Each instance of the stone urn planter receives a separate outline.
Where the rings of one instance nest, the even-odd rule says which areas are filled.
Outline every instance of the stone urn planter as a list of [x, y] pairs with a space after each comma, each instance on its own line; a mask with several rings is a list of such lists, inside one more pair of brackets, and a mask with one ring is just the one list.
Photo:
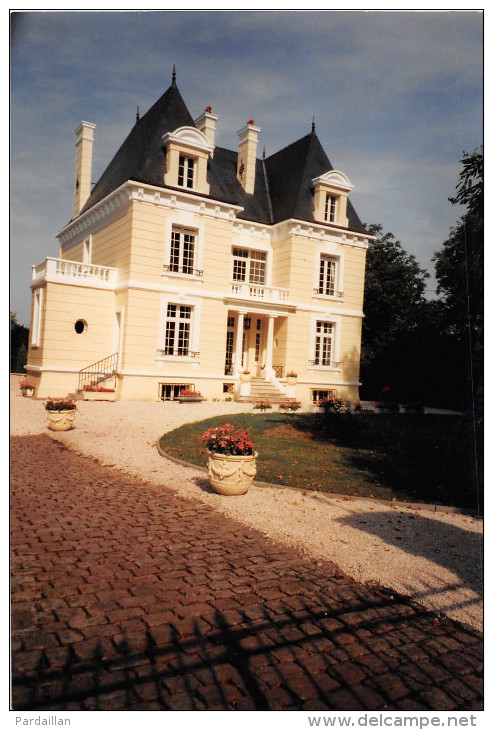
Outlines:
[[89, 401], [115, 401], [116, 397], [115, 391], [95, 391], [83, 390], [83, 396], [84, 400]]
[[62, 399], [57, 399], [51, 398], [46, 402], [45, 406], [48, 416], [48, 426], [50, 430], [57, 431], [66, 431], [72, 429], [73, 427], [76, 411], [76, 405], [74, 400], [68, 398]]
[[297, 376], [286, 376], [286, 383], [291, 386], [297, 384]]
[[210, 484], [216, 493], [228, 496], [245, 494], [250, 487], [256, 474], [256, 459], [259, 453], [255, 452], [251, 455], [230, 455], [208, 452], [209, 456], [207, 467], [207, 471]]
[[199, 395], [200, 396], [177, 396], [176, 400], [182, 403], [187, 403], [202, 402], [204, 399], [204, 397]]
[[223, 426], [213, 427], [204, 432], [200, 440], [206, 445], [208, 456], [207, 471], [210, 484], [214, 491], [219, 494], [228, 496], [245, 494], [249, 489], [256, 474], [256, 459], [258, 455], [251, 439], [251, 430], [237, 429], [230, 423]]
[[55, 431], [66, 431], [72, 429], [73, 427], [75, 416], [75, 409], [62, 411], [47, 410], [49, 423], [49, 429]]
[[243, 372], [245, 373], [240, 373], [240, 381], [243, 383], [249, 383], [251, 380], [251, 374], [247, 372]]
[[21, 389], [23, 397], [32, 397], [34, 394], [34, 388], [26, 387]]

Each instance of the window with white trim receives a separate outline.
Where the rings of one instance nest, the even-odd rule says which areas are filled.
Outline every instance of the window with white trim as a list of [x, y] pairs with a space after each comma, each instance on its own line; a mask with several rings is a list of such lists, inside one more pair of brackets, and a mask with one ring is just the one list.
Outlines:
[[183, 357], [194, 356], [190, 351], [191, 331], [193, 307], [187, 305], [183, 305], [168, 303], [167, 308], [165, 330], [165, 344], [163, 354], [167, 356], [178, 356]]
[[42, 312], [42, 289], [39, 288], [34, 291], [33, 314], [32, 332], [31, 341], [31, 346], [39, 346], [40, 342]]
[[325, 206], [325, 212], [324, 217], [325, 221], [330, 222], [336, 222], [337, 214], [337, 204], [338, 200], [337, 196], [327, 193], [326, 197]]
[[168, 271], [177, 273], [201, 275], [203, 273], [194, 269], [196, 250], [196, 231], [181, 228], [173, 226], [171, 234], [170, 251], [170, 258], [168, 267], [165, 267]]
[[183, 155], [179, 155], [178, 176], [178, 185], [184, 187], [191, 189], [194, 187], [195, 159]]
[[316, 325], [315, 341], [314, 364], [321, 366], [330, 366], [333, 364], [334, 328], [334, 324], [331, 322], [317, 320]]
[[266, 276], [266, 252], [235, 247], [233, 249], [233, 281], [258, 285], [264, 285]]
[[321, 254], [320, 261], [318, 293], [327, 296], [332, 296], [336, 294], [337, 259]]

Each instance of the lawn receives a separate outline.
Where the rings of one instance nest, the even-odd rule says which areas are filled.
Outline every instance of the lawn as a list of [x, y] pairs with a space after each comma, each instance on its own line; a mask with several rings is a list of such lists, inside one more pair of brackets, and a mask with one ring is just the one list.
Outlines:
[[467, 419], [460, 416], [427, 415], [421, 416], [359, 414], [322, 416], [317, 414], [288, 415], [271, 413], [266, 414], [243, 414], [217, 417], [189, 424], [164, 435], [160, 440], [161, 448], [172, 456], [200, 466], [206, 466], [207, 458], [199, 439], [206, 428], [230, 422], [237, 428], [251, 428], [259, 456], [257, 462], [257, 480], [328, 493], [444, 504], [478, 509], [474, 474], [471, 432]]

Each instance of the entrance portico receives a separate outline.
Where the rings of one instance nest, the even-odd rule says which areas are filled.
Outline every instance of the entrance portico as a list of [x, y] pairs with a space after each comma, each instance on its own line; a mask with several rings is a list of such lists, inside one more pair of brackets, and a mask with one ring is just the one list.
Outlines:
[[269, 380], [274, 377], [273, 361], [274, 347], [274, 327], [275, 321], [280, 315], [276, 313], [255, 313], [242, 309], [240, 310], [230, 310], [236, 321], [234, 331], [234, 347], [232, 355], [232, 374], [238, 376], [247, 369], [254, 377], [261, 377]]

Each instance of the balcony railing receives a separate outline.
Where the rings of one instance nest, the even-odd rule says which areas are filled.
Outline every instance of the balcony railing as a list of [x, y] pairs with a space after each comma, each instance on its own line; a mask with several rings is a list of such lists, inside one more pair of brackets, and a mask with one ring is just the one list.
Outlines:
[[313, 367], [329, 367], [335, 369], [340, 369], [341, 365], [341, 361], [326, 360], [322, 358], [318, 358], [320, 359], [309, 360], [309, 365]]
[[330, 296], [339, 298], [343, 298], [345, 292], [341, 291], [333, 290], [326, 291], [321, 287], [314, 288], [314, 290], [313, 291], [315, 295], [324, 296]]
[[231, 290], [233, 295], [243, 299], [257, 299], [275, 302], [287, 302], [289, 290], [283, 288], [252, 284], [241, 282], [231, 282]]
[[186, 275], [191, 275], [197, 277], [203, 277], [203, 270], [195, 269], [189, 266], [180, 266], [169, 264], [165, 264], [163, 267], [163, 273], [176, 273]]
[[42, 263], [32, 267], [32, 282], [34, 283], [40, 280], [74, 284], [82, 286], [88, 286], [112, 289], [116, 286], [118, 270], [115, 268], [85, 263], [78, 261], [72, 261], [48, 257]]
[[157, 352], [158, 357], [184, 357], [198, 359], [200, 356], [200, 352], [192, 351], [185, 348], [166, 348], [162, 349], [158, 349]]

